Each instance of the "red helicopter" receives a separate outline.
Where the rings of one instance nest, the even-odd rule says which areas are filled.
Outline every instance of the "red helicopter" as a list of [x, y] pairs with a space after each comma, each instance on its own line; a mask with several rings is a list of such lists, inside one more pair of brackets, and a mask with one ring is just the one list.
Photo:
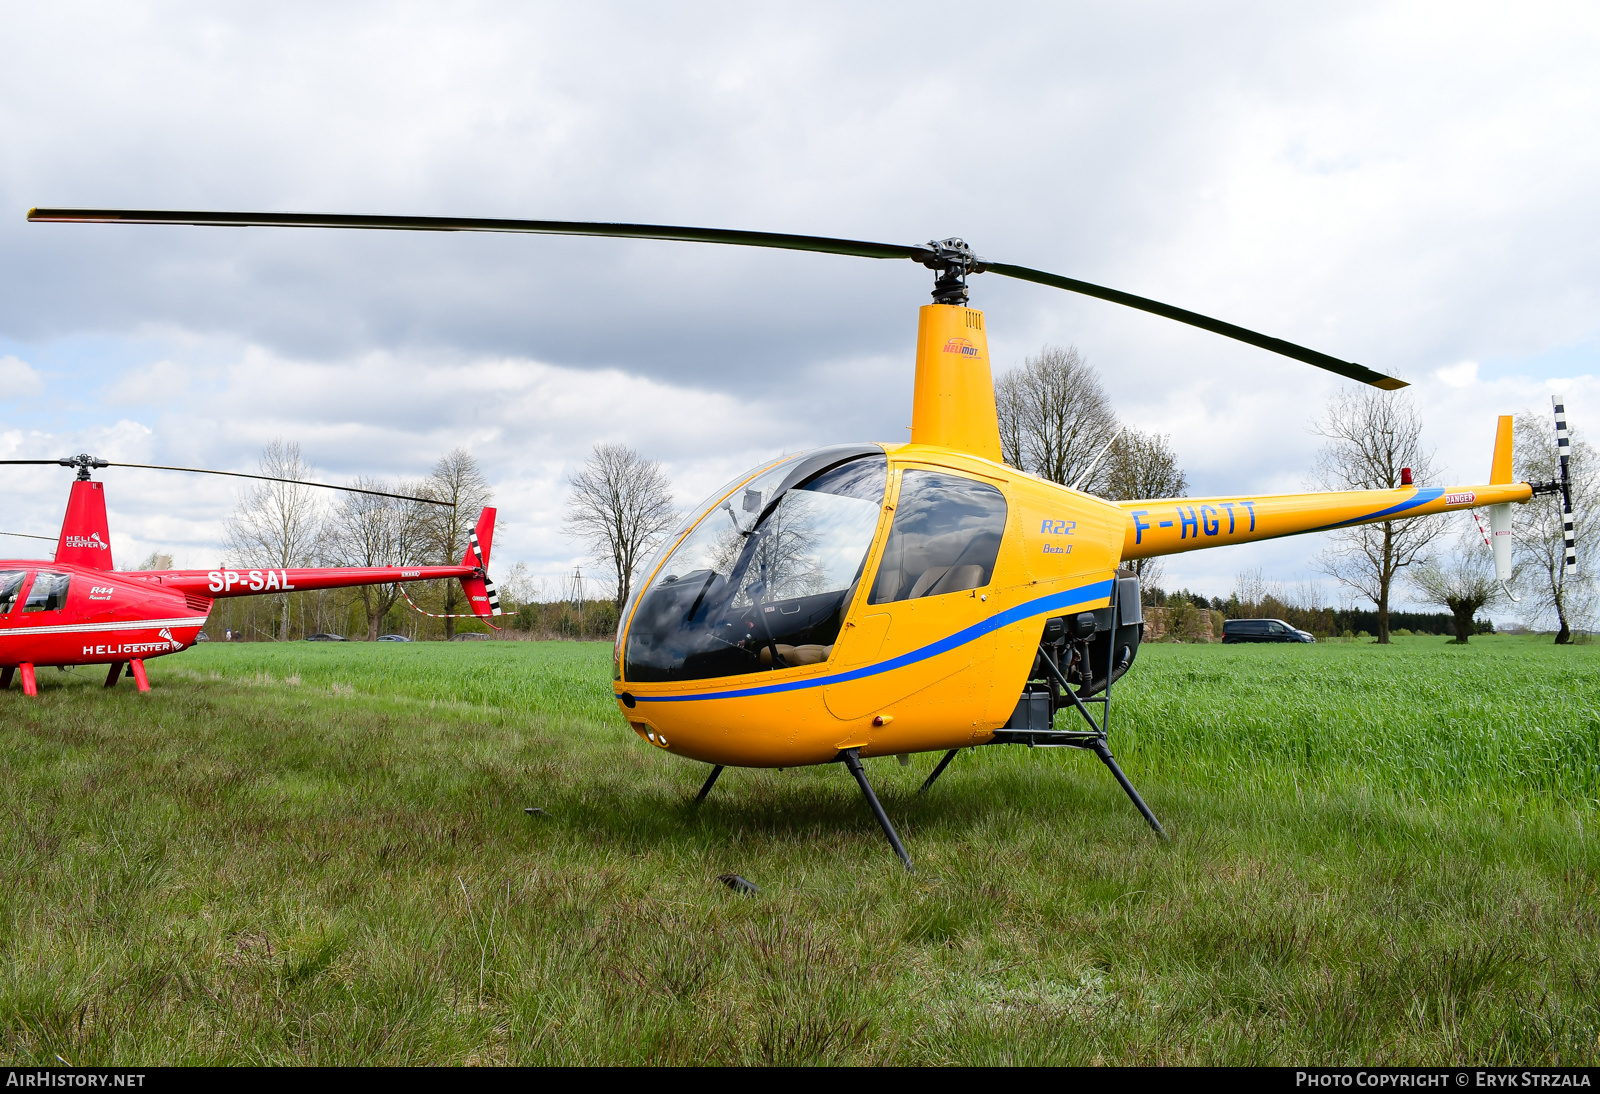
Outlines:
[[217, 598], [444, 579], [459, 579], [475, 617], [491, 618], [502, 614], [497, 592], [487, 574], [496, 510], [484, 507], [459, 565], [355, 568], [220, 568], [209, 570], [114, 571], [103, 486], [89, 475], [93, 468], [134, 467], [218, 474], [323, 487], [444, 505], [451, 503], [379, 491], [232, 472], [110, 462], [86, 455], [54, 460], [5, 460], [0, 463], [75, 466], [77, 470], [53, 561], [0, 559], [0, 690], [8, 689], [19, 668], [25, 695], [37, 696], [36, 667], [109, 664], [105, 687], [114, 687], [126, 668], [142, 693], [150, 690], [144, 660], [181, 651], [194, 644]]

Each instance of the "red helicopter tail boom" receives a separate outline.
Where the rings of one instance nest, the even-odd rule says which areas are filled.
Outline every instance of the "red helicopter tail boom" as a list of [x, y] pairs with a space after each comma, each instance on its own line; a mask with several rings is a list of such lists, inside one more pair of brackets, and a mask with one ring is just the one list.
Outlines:
[[327, 589], [426, 580], [459, 579], [465, 582], [477, 573], [475, 566], [444, 566], [303, 568], [220, 568], [212, 570], [158, 571], [127, 572], [123, 576], [156, 584], [187, 594], [215, 599], [220, 598]]
[[461, 582], [476, 615], [487, 617], [501, 614], [497, 592], [486, 576], [497, 510], [485, 508], [459, 565], [308, 568], [220, 568], [207, 570], [137, 571], [122, 575], [187, 594], [211, 599], [429, 580], [456, 579]]

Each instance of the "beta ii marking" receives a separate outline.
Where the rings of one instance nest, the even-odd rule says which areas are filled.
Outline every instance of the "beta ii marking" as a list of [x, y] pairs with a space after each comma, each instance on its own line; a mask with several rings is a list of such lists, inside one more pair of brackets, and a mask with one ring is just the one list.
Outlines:
[[[1041, 534], [1055, 536], [1070, 536], [1075, 534], [1076, 520], [1054, 520], [1050, 518], [1045, 518], [1042, 523]], [[1042, 553], [1053, 554], [1070, 554], [1072, 550], [1072, 544], [1059, 545], [1046, 542], [1043, 546]]]

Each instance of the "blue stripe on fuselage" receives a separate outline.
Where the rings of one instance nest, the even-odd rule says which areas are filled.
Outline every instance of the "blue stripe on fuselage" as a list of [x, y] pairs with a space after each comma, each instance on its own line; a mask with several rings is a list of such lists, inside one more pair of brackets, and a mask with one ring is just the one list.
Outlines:
[[1443, 488], [1419, 488], [1413, 498], [1385, 509], [1363, 516], [1309, 530], [1310, 531], [1329, 530], [1372, 521], [1404, 512], [1436, 500], [1444, 494]]
[[1013, 623], [1080, 603], [1107, 598], [1111, 595], [1112, 580], [1104, 580], [1029, 601], [997, 614], [933, 643], [890, 660], [835, 674], [775, 684], [746, 687], [727, 691], [676, 695], [635, 695], [636, 702], [681, 702], [753, 696], [800, 690], [852, 681], [895, 670], [955, 649]]

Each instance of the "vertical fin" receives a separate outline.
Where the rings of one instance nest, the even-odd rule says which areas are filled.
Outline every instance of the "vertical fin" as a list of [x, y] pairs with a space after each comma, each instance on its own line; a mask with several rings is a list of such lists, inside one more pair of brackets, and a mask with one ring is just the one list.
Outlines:
[[1513, 480], [1513, 419], [1511, 415], [1499, 416], [1489, 480], [1489, 484], [1510, 484]]
[[85, 479], [73, 482], [54, 562], [110, 571], [114, 568], [109, 541], [109, 530], [102, 482]]
[[499, 616], [503, 614], [496, 587], [486, 574], [492, 547], [496, 509], [487, 507], [482, 510], [475, 529], [469, 534], [469, 545], [462, 559], [462, 565], [480, 567], [484, 573], [482, 577], [467, 577], [460, 580], [474, 614], [480, 617]]

